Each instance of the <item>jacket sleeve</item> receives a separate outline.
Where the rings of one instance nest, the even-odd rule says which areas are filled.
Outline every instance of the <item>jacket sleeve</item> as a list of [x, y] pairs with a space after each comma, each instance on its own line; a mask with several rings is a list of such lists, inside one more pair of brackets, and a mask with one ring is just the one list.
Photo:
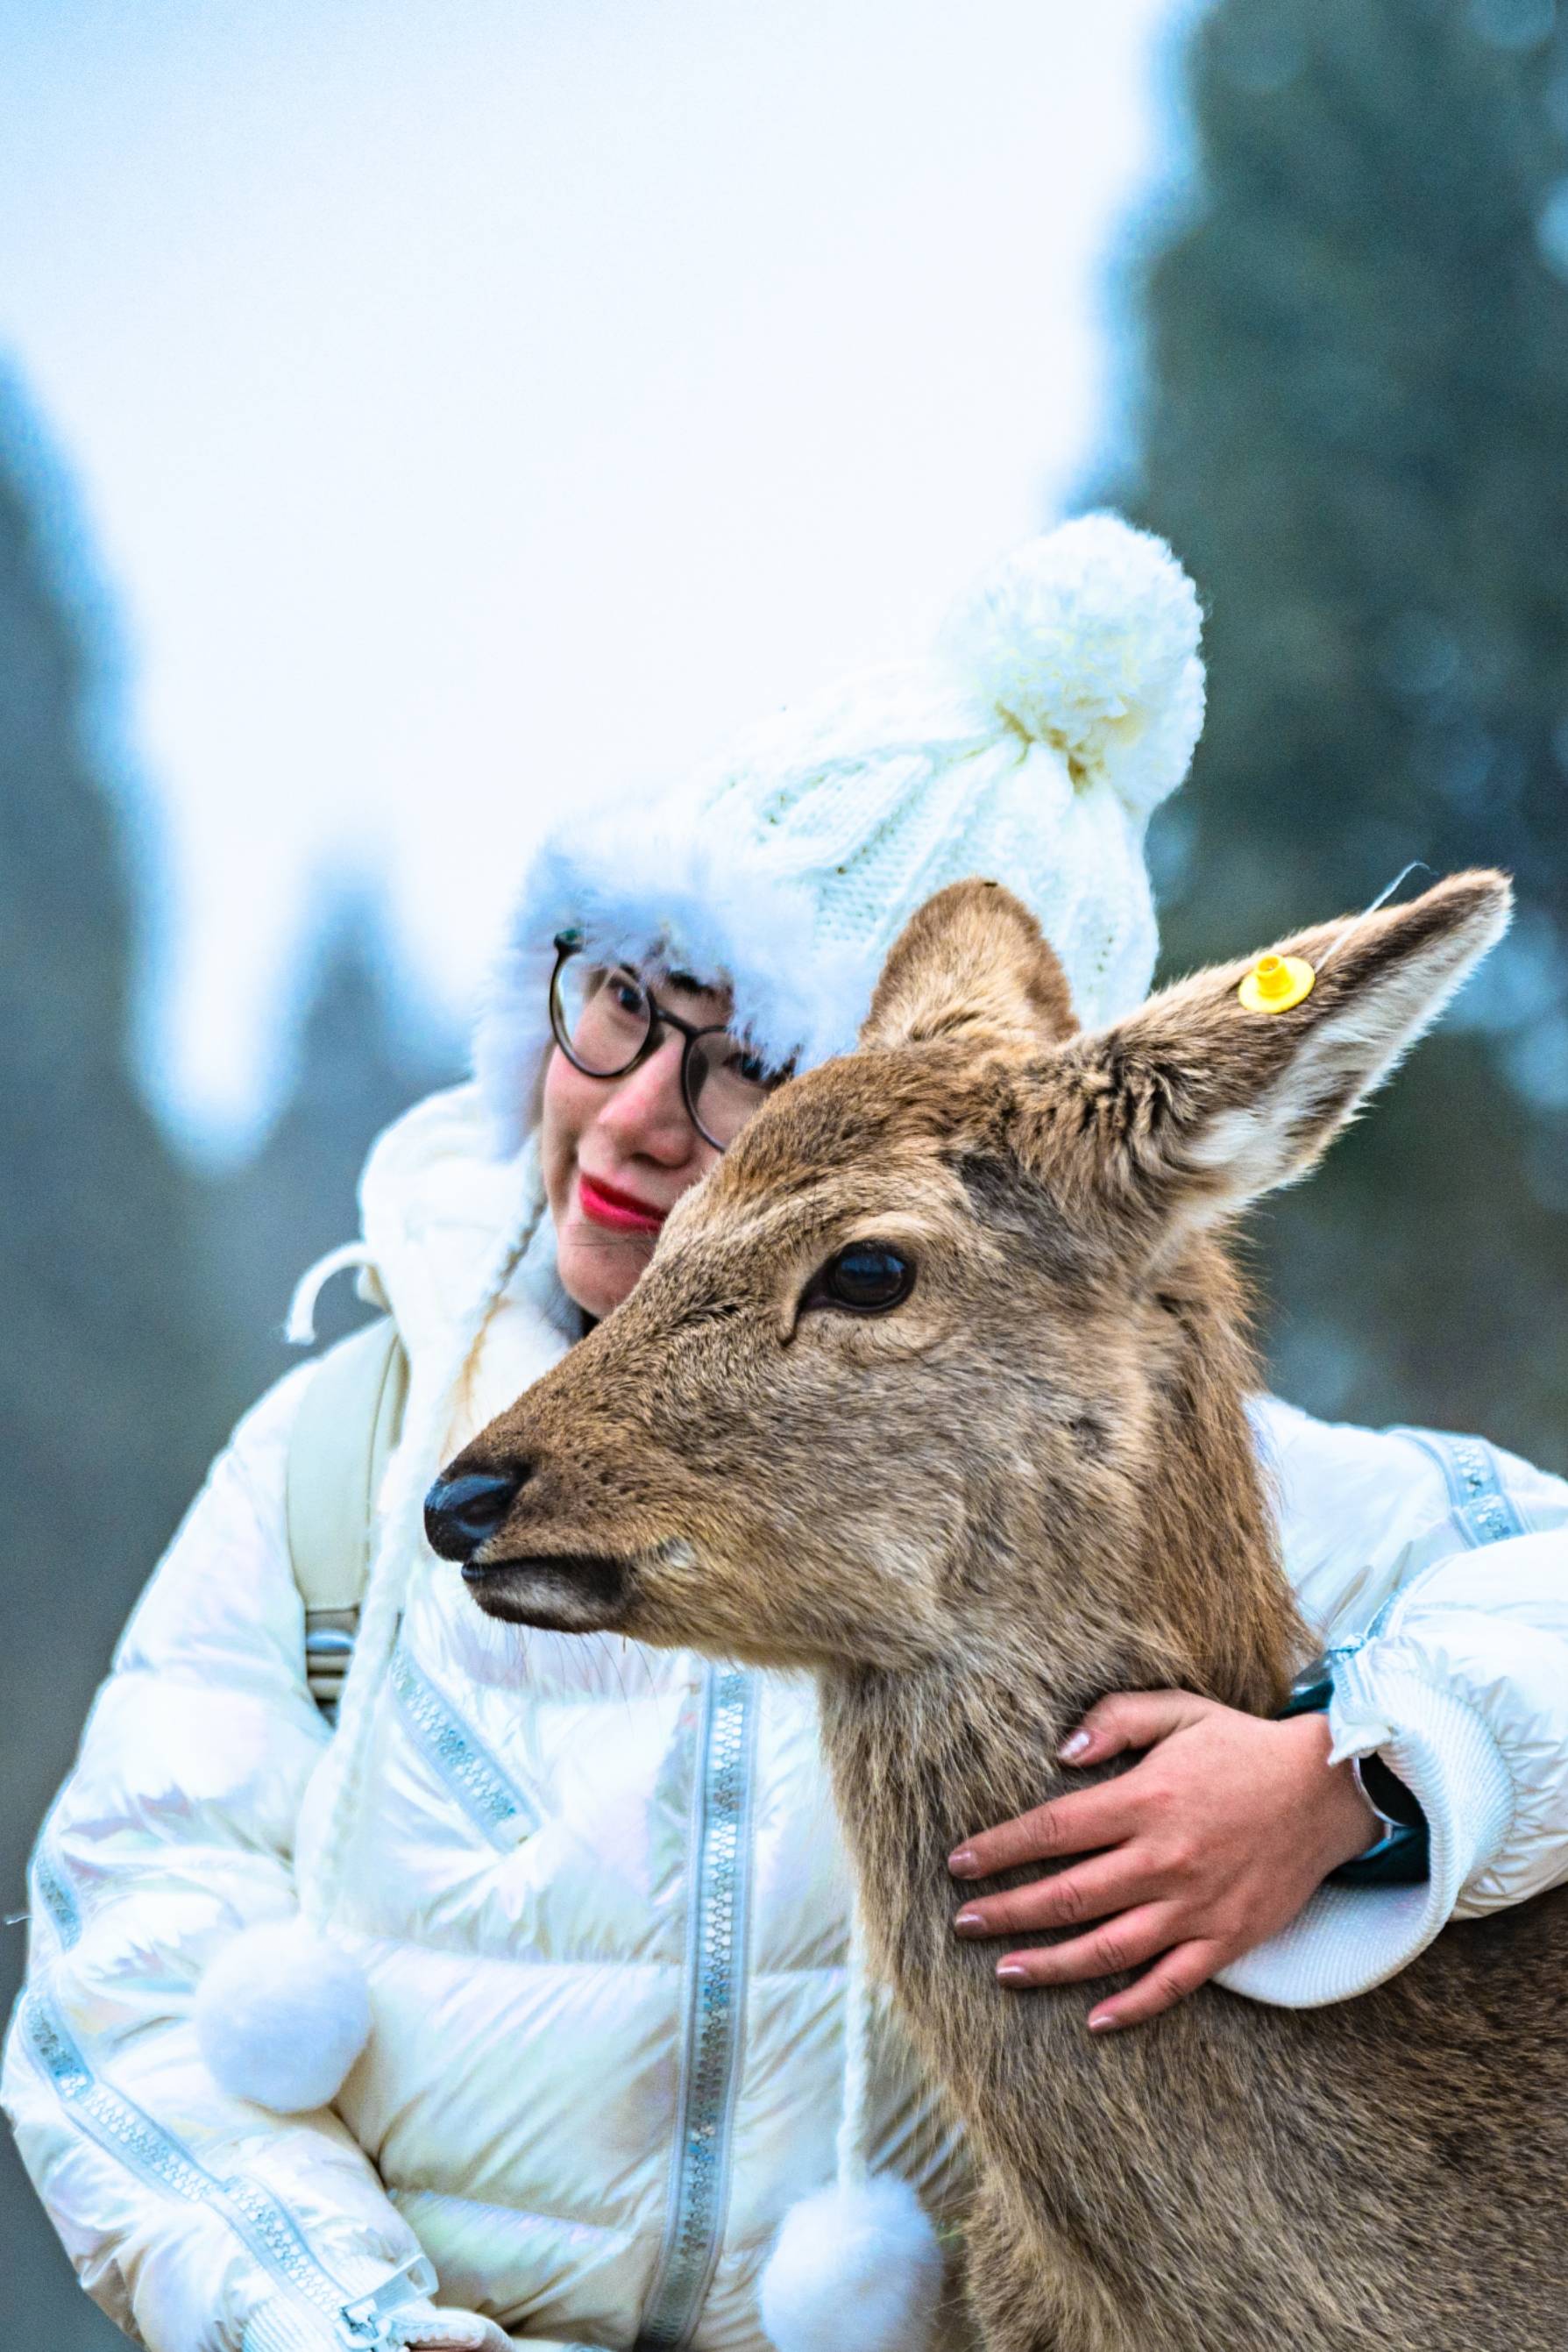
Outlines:
[[1334, 1693], [1330, 1713], [1334, 1760], [1379, 1752], [1424, 1806], [1431, 1834], [1431, 1876], [1422, 1886], [1375, 1888], [1323, 1887], [1291, 1927], [1222, 1973], [1230, 1989], [1290, 2005], [1313, 2005], [1359, 1993], [1406, 1967], [1448, 1922], [1500, 1910], [1568, 1880], [1568, 1485], [1479, 1440], [1405, 1429], [1379, 1433], [1324, 1424], [1270, 1399], [1255, 1412], [1261, 1454], [1274, 1485], [1284, 1558], [1308, 1624], [1332, 1662]]
[[344, 2329], [344, 2306], [382, 2288], [407, 2319], [432, 2307], [387, 2282], [420, 2252], [366, 2158], [333, 2114], [282, 2118], [221, 2093], [201, 2060], [189, 2018], [193, 1995], [209, 1958], [240, 1928], [293, 1912], [292, 1834], [302, 1793], [328, 1735], [304, 1682], [302, 1608], [289, 1565], [284, 1496], [287, 1436], [310, 1367], [285, 1379], [249, 1415], [218, 1460], [133, 1616], [89, 1717], [77, 1765], [44, 1825], [32, 1864], [30, 1965], [5, 2051], [4, 2098], [24, 2160], [87, 2290], [125, 2331], [158, 2352], [311, 2352], [402, 2336]]

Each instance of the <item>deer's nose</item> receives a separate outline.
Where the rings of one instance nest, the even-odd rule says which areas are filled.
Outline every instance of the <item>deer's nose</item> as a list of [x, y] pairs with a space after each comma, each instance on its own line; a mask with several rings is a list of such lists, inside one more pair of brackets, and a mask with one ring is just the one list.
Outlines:
[[476, 1474], [437, 1479], [429, 1490], [424, 1501], [424, 1524], [431, 1549], [443, 1558], [465, 1563], [502, 1522], [528, 1474], [525, 1468], [497, 1475]]

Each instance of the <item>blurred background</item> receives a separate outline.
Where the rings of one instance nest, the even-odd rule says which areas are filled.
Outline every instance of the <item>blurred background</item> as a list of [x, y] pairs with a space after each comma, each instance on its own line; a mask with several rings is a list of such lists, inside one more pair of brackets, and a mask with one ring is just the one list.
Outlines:
[[[1469, 1427], [1568, 1469], [1568, 6], [1548, 0], [802, 0], [766, 12], [711, 0], [278, 0], [249, 12], [203, 0], [0, 0], [0, 1297], [5, 1300], [0, 1897], [23, 1910], [25, 1854], [131, 1603], [230, 1422], [285, 1363], [280, 1320], [304, 1264], [355, 1230], [354, 1178], [369, 1139], [406, 1101], [463, 1071], [465, 1030], [512, 880], [546, 813], [635, 774], [657, 781], [758, 713], [921, 630], [989, 554], [1067, 511], [1112, 501], [1171, 539], [1207, 610], [1211, 714], [1193, 776], [1152, 837], [1170, 970], [1372, 899], [1406, 863], [1501, 862], [1519, 877], [1520, 920], [1453, 1014], [1312, 1183], [1260, 1218], [1253, 1241], [1275, 1383], [1321, 1414]], [[120, 2341], [78, 2294], [6, 2144], [0, 2155], [0, 2336], [71, 2352]], [[24, 1934], [0, 1943], [8, 2000]]]

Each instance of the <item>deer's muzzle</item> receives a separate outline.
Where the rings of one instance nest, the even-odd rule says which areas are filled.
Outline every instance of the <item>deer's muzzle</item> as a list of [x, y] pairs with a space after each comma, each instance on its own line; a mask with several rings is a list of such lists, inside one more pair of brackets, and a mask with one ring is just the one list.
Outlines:
[[623, 1622], [630, 1597], [631, 1574], [626, 1563], [607, 1558], [581, 1555], [557, 1555], [492, 1560], [465, 1559], [461, 1572], [480, 1607], [494, 1617], [549, 1631], [580, 1633], [617, 1629]]

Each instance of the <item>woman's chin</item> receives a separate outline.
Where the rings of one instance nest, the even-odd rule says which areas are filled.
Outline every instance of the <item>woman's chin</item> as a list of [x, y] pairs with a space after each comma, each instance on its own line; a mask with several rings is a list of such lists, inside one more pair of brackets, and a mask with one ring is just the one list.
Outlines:
[[603, 1318], [628, 1296], [646, 1266], [653, 1251], [653, 1236], [619, 1234], [595, 1228], [575, 1212], [558, 1233], [557, 1261], [559, 1277], [570, 1299], [596, 1320]]

